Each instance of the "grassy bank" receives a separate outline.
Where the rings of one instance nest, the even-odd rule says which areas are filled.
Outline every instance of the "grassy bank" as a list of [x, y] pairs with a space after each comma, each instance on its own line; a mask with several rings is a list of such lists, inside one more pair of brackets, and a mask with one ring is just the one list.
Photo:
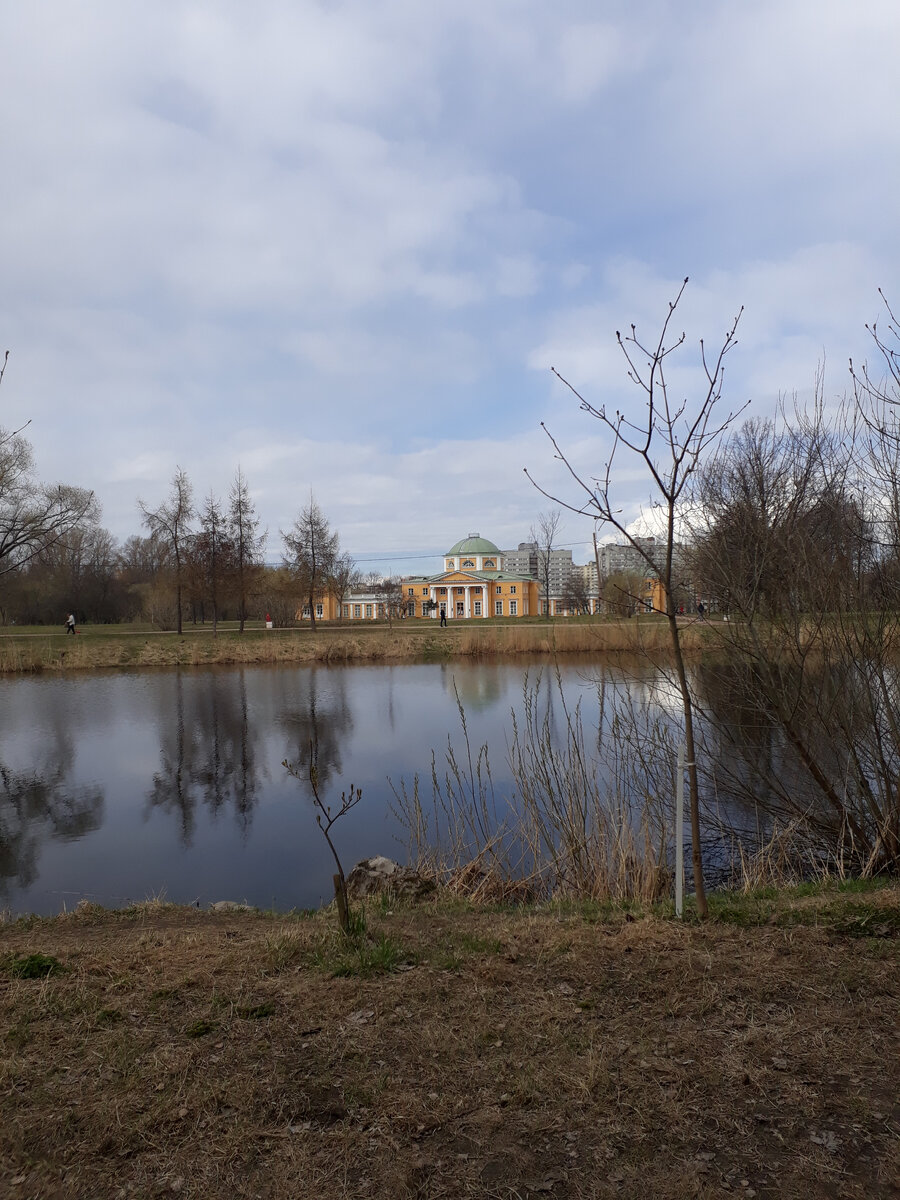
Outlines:
[[900, 1012], [900, 888], [867, 885], [713, 897], [714, 920], [704, 926], [676, 923], [664, 911], [583, 906], [487, 911], [444, 900], [418, 909], [369, 906], [367, 935], [354, 945], [339, 939], [331, 913], [300, 916], [200, 911], [149, 904], [114, 913], [86, 907], [69, 916], [0, 926], [0, 989], [4, 1035], [1, 1096], [0, 1193], [10, 1197], [316, 1197], [328, 1198], [547, 1197], [888, 1197], [900, 1179], [898, 1063]]
[[[0, 673], [18, 673], [168, 666], [239, 665], [293, 663], [383, 662], [561, 653], [663, 653], [668, 645], [667, 629], [658, 617], [627, 620], [584, 619], [547, 621], [455, 621], [443, 630], [434, 621], [396, 621], [392, 628], [380, 623], [279, 630], [252, 628], [240, 634], [235, 627], [222, 627], [215, 637], [210, 627], [187, 627], [182, 635], [133, 626], [83, 626], [76, 637], [39, 627], [4, 631], [0, 636]], [[684, 632], [688, 650], [702, 648], [705, 633], [701, 623], [690, 623]]]

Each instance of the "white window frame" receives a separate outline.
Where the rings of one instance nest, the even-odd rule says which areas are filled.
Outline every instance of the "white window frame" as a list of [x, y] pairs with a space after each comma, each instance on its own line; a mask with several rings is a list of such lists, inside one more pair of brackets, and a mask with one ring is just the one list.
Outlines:
[[475, 600], [473, 603], [474, 612], [474, 616], [478, 617], [482, 616], [482, 602], [479, 600]]
[[518, 616], [518, 608], [516, 600], [511, 600], [509, 606], [509, 611], [511, 616]]
[[495, 600], [495, 616], [503, 616], [503, 604], [502, 600]]

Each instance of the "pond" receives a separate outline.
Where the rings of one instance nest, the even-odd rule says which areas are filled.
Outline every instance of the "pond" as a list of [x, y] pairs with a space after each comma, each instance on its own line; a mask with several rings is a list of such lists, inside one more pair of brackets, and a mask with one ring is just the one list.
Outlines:
[[[458, 704], [464, 707], [471, 744], [489, 746], [494, 783], [501, 793], [511, 786], [507, 758], [512, 709], [521, 710], [526, 670], [552, 720], [564, 728], [563, 704], [582, 703], [586, 731], [598, 724], [598, 664], [568, 662], [561, 671], [562, 693], [545, 665], [516, 662], [194, 670], [4, 679], [0, 683], [4, 720], [0, 741], [0, 909], [47, 914], [73, 907], [81, 898], [116, 907], [156, 896], [180, 903], [229, 899], [280, 910], [318, 905], [331, 898], [333, 863], [316, 821], [307, 779], [310, 744], [315, 744], [322, 795], [333, 805], [352, 784], [363, 789], [362, 802], [333, 829], [345, 868], [374, 853], [404, 860], [406, 835], [393, 810], [393, 786], [418, 774], [430, 782], [432, 749], [443, 763], [449, 739], [459, 752], [463, 745]], [[605, 677], [611, 695], [651, 693], [659, 682], [649, 667], [628, 679]], [[302, 782], [288, 776], [284, 760], [300, 763]]]

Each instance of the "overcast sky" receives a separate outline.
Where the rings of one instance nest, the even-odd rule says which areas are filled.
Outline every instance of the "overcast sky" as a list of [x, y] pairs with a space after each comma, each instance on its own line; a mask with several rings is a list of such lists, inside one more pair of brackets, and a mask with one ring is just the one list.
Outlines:
[[[423, 572], [456, 539], [476, 530], [505, 548], [522, 541], [545, 502], [525, 480], [524, 466], [552, 489], [560, 477], [539, 423], [544, 420], [587, 472], [604, 461], [599, 430], [549, 372], [553, 365], [598, 404], [635, 408], [614, 332], [634, 324], [652, 339], [684, 275], [691, 278], [677, 322], [687, 335], [685, 388], [695, 379], [697, 343], [717, 344], [743, 304], [739, 344], [727, 361], [725, 404], [766, 414], [781, 393], [808, 395], [823, 358], [829, 395], [847, 390], [846, 359], [872, 357], [864, 324], [880, 317], [879, 287], [899, 305], [897, 196], [900, 192], [900, 7], [895, 0], [679, 0], [554, 0], [194, 0], [0, 0], [0, 342], [12, 352], [0, 397], [0, 424], [28, 421], [40, 476], [95, 488], [106, 525], [120, 540], [140, 530], [137, 496], [155, 505], [180, 464], [199, 494], [225, 494], [240, 463], [269, 532], [269, 559], [312, 489], [347, 549], [365, 565]], [[650, 492], [639, 472], [624, 471], [618, 484], [625, 512], [636, 514]], [[585, 562], [592, 525], [569, 518], [562, 537]]]

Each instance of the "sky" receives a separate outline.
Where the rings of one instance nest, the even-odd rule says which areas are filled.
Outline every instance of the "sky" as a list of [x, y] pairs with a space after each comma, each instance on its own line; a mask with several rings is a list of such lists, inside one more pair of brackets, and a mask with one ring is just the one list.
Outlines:
[[[11, 350], [0, 398], [0, 425], [28, 425], [40, 478], [94, 489], [105, 525], [120, 540], [141, 531], [138, 497], [152, 506], [164, 499], [177, 466], [187, 471], [198, 497], [225, 496], [240, 465], [268, 534], [269, 561], [311, 493], [364, 571], [426, 573], [455, 540], [476, 531], [504, 548], [517, 546], [549, 504], [524, 473], [564, 500], [575, 495], [540, 425], [544, 421], [582, 473], [599, 473], [607, 455], [601, 429], [550, 371], [553, 366], [595, 404], [641, 413], [615, 334], [631, 327], [653, 342], [684, 277], [691, 277], [675, 319], [686, 340], [672, 378], [689, 399], [699, 387], [699, 342], [717, 347], [742, 308], [737, 347], [727, 356], [722, 408], [765, 417], [783, 396], [809, 400], [822, 362], [830, 397], [849, 391], [848, 360], [876, 360], [866, 324], [884, 318], [879, 289], [899, 307], [897, 199], [900, 189], [900, 8], [894, 0], [766, 0], [726, 5], [717, 0], [452, 0], [33, 0], [0, 0], [0, 350]], [[646, 474], [625, 461], [612, 482], [626, 519], [639, 518], [652, 497]], [[580, 563], [589, 560], [592, 521], [566, 513], [558, 537]]]

